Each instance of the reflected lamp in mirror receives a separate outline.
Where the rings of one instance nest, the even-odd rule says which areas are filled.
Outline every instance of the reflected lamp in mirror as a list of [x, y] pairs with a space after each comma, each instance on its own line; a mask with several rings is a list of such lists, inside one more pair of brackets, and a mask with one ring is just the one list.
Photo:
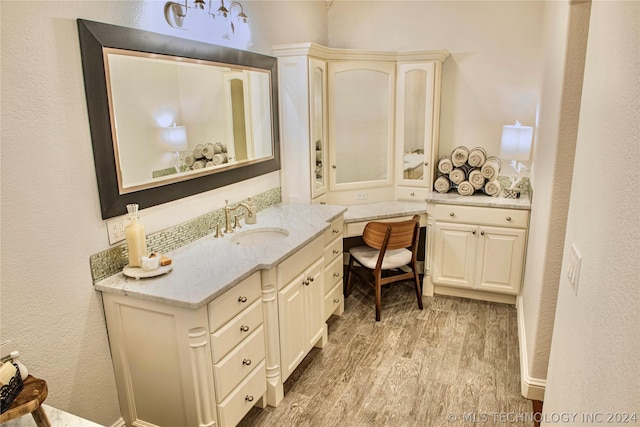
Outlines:
[[174, 122], [173, 126], [162, 129], [161, 134], [161, 138], [163, 145], [167, 151], [174, 153], [174, 160], [176, 172], [182, 172], [182, 167], [180, 153], [188, 148], [186, 126], [177, 126]]
[[238, 2], [231, 2], [228, 9], [225, 5], [223, 0], [219, 0], [219, 7], [215, 6], [216, 0], [211, 0], [208, 4], [203, 0], [184, 0], [184, 2], [168, 1], [164, 7], [164, 16], [169, 25], [174, 28], [191, 31], [216, 42], [229, 42], [236, 47], [246, 48], [252, 45], [248, 16], [244, 13], [243, 6]]
[[528, 161], [530, 157], [530, 153], [533, 131], [533, 127], [527, 126], [523, 126], [518, 120], [514, 125], [509, 125], [503, 126], [500, 153], [500, 158], [512, 160], [510, 164], [515, 172], [511, 177], [511, 183], [508, 190], [515, 190], [521, 182], [527, 169], [523, 164], [517, 161]]

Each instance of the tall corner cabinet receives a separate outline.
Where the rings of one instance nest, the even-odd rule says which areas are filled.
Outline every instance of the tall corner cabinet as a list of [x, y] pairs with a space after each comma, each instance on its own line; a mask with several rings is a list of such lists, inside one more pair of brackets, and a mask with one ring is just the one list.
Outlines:
[[445, 51], [389, 52], [329, 48], [312, 43], [300, 43], [274, 46], [272, 50], [278, 59], [282, 161], [282, 193], [284, 201], [296, 203], [328, 203], [345, 205], [390, 200], [423, 200], [432, 185], [439, 132], [440, 90], [442, 64], [449, 54]]

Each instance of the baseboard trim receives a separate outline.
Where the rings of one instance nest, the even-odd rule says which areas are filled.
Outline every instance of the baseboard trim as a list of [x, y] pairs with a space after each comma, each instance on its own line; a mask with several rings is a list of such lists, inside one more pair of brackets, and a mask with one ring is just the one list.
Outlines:
[[534, 378], [529, 376], [526, 339], [524, 318], [523, 299], [521, 295], [516, 298], [518, 325], [518, 333], [520, 360], [521, 392], [522, 396], [528, 399], [543, 401], [546, 385], [546, 379], [542, 379]]
[[126, 427], [126, 424], [122, 417], [120, 419], [115, 422], [108, 427]]

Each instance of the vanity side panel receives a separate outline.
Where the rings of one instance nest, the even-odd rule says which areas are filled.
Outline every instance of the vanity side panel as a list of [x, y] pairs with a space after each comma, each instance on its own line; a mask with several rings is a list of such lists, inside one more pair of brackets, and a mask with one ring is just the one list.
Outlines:
[[195, 310], [182, 309], [112, 294], [104, 293], [103, 298], [119, 400], [123, 417], [128, 425], [164, 426], [171, 425], [176, 427], [198, 425], [212, 426], [216, 424], [215, 399], [201, 399], [202, 395], [214, 397], [212, 365], [198, 363], [198, 353], [201, 348], [194, 348], [191, 338], [196, 335], [200, 336], [198, 347], [202, 347], [207, 355], [210, 351], [207, 333], [199, 335], [198, 331], [206, 331], [207, 321], [206, 308]]

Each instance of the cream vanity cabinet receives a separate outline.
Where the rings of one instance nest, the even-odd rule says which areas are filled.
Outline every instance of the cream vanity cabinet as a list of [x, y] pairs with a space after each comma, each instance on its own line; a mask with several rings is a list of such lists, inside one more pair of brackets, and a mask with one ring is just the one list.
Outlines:
[[327, 328], [324, 318], [324, 296], [322, 280], [324, 263], [324, 242], [323, 237], [319, 237], [277, 266], [277, 288], [280, 349], [281, 382], [285, 381], [315, 344], [323, 348], [327, 338]]
[[448, 55], [446, 51], [387, 52], [329, 48], [310, 43], [276, 45], [272, 49], [278, 61], [280, 111], [283, 157], [283, 171], [282, 195], [284, 202], [325, 203], [341, 205], [392, 200], [422, 200], [432, 185], [435, 149], [437, 145], [440, 102], [440, 88], [442, 64]]
[[341, 315], [344, 311], [343, 286], [343, 236], [344, 220], [342, 216], [332, 221], [329, 229], [324, 232], [324, 261], [323, 276], [324, 296], [324, 314], [323, 319], [326, 321], [332, 314]]
[[104, 292], [103, 299], [120, 405], [127, 425], [164, 426], [233, 426], [257, 403], [261, 403], [266, 390], [265, 365], [265, 350], [261, 301], [260, 274], [255, 273], [204, 307], [194, 309], [185, 308]]
[[519, 293], [522, 280], [528, 221], [528, 210], [523, 210], [439, 204], [428, 204], [428, 213], [432, 222], [429, 233], [428, 263], [430, 264], [430, 284], [438, 293], [504, 302], [515, 303], [515, 296]]

